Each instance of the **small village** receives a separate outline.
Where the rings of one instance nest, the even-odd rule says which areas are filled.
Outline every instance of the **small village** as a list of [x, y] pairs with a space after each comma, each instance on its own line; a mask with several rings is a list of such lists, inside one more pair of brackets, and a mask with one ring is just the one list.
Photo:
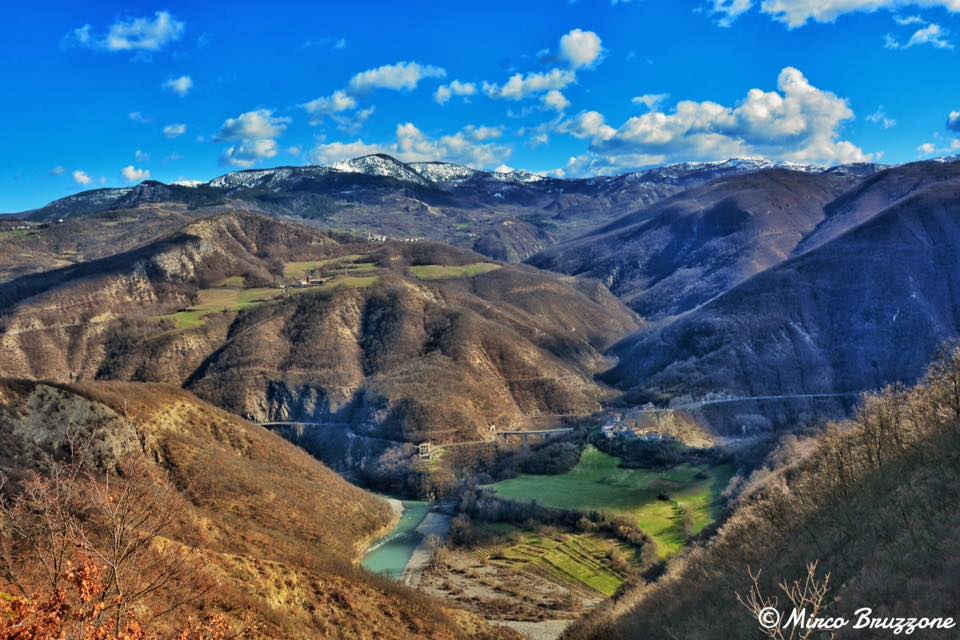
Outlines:
[[657, 409], [651, 402], [639, 408], [626, 412], [613, 412], [601, 427], [602, 434], [608, 439], [622, 438], [631, 440], [635, 439], [650, 442], [661, 442], [666, 443], [676, 441], [675, 437], [664, 430], [665, 425], [672, 419], [672, 414], [669, 410]]

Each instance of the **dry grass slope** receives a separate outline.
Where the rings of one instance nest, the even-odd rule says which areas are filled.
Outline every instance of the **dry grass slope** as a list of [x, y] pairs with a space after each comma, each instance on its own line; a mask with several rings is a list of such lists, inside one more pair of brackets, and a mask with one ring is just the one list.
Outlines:
[[477, 620], [465, 620], [474, 629], [467, 634], [437, 604], [404, 589], [362, 573], [352, 565], [363, 547], [392, 520], [387, 503], [349, 484], [313, 458], [277, 436], [200, 401], [184, 391], [159, 384], [89, 383], [60, 387], [24, 382], [0, 383], [0, 469], [14, 481], [34, 470], [44, 473], [51, 456], [59, 455], [68, 433], [93, 433], [95, 459], [105, 469], [128, 456], [141, 456], [152, 463], [180, 491], [186, 505], [170, 535], [170, 543], [198, 550], [195, 562], [219, 584], [201, 603], [206, 613], [219, 612], [233, 619], [248, 610], [265, 626], [264, 638], [425, 638], [496, 637]]
[[[766, 466], [753, 474], [733, 514], [712, 540], [677, 560], [660, 581], [639, 588], [600, 614], [588, 618], [567, 634], [567, 638], [625, 639], [629, 638], [713, 640], [721, 628], [725, 637], [758, 637], [757, 619], [736, 601], [738, 593], [746, 597], [752, 587], [748, 569], [761, 572], [759, 586], [764, 595], [778, 595], [778, 581], [803, 579], [807, 563], [818, 561], [818, 578], [830, 573], [830, 606], [824, 615], [852, 617], [855, 609], [870, 605], [878, 616], [956, 616], [954, 606], [960, 593], [960, 520], [955, 505], [960, 495], [960, 377], [960, 350], [953, 350], [913, 389], [894, 388], [865, 398], [855, 420], [834, 425], [825, 433], [805, 441], [790, 437]], [[860, 631], [849, 637], [887, 637], [888, 631]]]

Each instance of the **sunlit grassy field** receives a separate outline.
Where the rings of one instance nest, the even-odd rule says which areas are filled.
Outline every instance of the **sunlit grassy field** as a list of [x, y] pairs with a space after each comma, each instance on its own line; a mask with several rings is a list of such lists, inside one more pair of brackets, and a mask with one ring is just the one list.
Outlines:
[[613, 551], [621, 554], [626, 561], [632, 561], [635, 552], [628, 546], [594, 534], [577, 534], [559, 533], [551, 535], [542, 535], [527, 532], [515, 542], [481, 547], [473, 553], [487, 557], [488, 562], [505, 565], [515, 570], [524, 569], [539, 573], [561, 584], [573, 583], [588, 587], [608, 597], [616, 595], [624, 584], [626, 578], [613, 567], [608, 554]]
[[[590, 446], [585, 449], [577, 466], [569, 472], [558, 475], [523, 475], [491, 485], [492, 489], [504, 497], [525, 502], [536, 500], [538, 504], [554, 508], [607, 511], [632, 517], [646, 534], [656, 541], [661, 558], [671, 557], [683, 549], [687, 540], [678, 503], [682, 503], [693, 514], [694, 534], [715, 521], [720, 509], [719, 497], [734, 472], [729, 466], [682, 465], [666, 470], [624, 469], [618, 467], [619, 460]], [[668, 494], [672, 500], [658, 499], [659, 494]]]
[[371, 286], [378, 281], [379, 276], [373, 275], [364, 276], [340, 276], [320, 285], [309, 287], [292, 289], [270, 288], [220, 288], [204, 289], [199, 291], [199, 303], [189, 309], [160, 317], [163, 319], [171, 319], [175, 321], [178, 329], [183, 330], [201, 327], [204, 323], [205, 317], [213, 313], [228, 311], [240, 311], [258, 306], [276, 299], [284, 295], [295, 295], [314, 292], [329, 292], [343, 289], [364, 288]]
[[472, 277], [502, 268], [499, 264], [482, 262], [465, 265], [425, 265], [411, 266], [410, 271], [414, 276], [422, 280], [431, 280]]
[[[288, 262], [284, 264], [284, 278], [288, 280], [303, 280], [309, 275], [322, 269], [339, 270], [353, 270], [360, 266], [355, 263], [367, 257], [356, 253], [342, 256], [320, 260]], [[373, 263], [363, 263], [363, 270], [370, 270], [370, 267], [376, 268]]]

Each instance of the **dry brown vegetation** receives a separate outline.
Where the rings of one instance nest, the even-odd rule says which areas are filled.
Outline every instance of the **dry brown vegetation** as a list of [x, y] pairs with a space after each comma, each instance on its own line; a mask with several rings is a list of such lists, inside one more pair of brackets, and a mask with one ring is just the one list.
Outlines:
[[[422, 265], [465, 267], [484, 260], [476, 253], [430, 242], [373, 244], [249, 214], [230, 214], [192, 222], [177, 233], [125, 253], [61, 270], [28, 276], [0, 286], [0, 346], [7, 357], [0, 362], [0, 376], [70, 381], [101, 379], [162, 382], [187, 388], [218, 406], [253, 419], [307, 419], [351, 424], [359, 435], [381, 439], [382, 445], [367, 444], [355, 457], [385, 469], [376, 457], [404, 442], [458, 442], [490, 438], [490, 424], [506, 429], [548, 425], [597, 411], [609, 390], [594, 382], [593, 375], [609, 365], [602, 352], [637, 327], [637, 318], [601, 285], [516, 266], [436, 281], [422, 281], [409, 272]], [[252, 288], [282, 281], [285, 263], [359, 255], [376, 267], [379, 280], [374, 286], [337, 291], [299, 291], [252, 309], [210, 312], [198, 327], [182, 331], [163, 317], [196, 304], [199, 290], [230, 277]], [[330, 459], [350, 468], [341, 453]]]
[[[775, 457], [789, 462], [755, 471], [734, 513], [714, 539], [677, 560], [662, 580], [639, 588], [601, 614], [587, 619], [568, 633], [568, 638], [658, 638], [713, 639], [721, 628], [725, 637], [755, 637], [760, 632], [755, 618], [737, 603], [737, 594], [777, 593], [780, 584], [808, 574], [808, 564], [817, 561], [821, 588], [824, 574], [829, 574], [830, 596], [836, 599], [825, 615], [851, 615], [859, 606], [872, 606], [878, 616], [956, 616], [953, 607], [960, 595], [960, 516], [955, 508], [960, 492], [960, 349], [952, 349], [934, 365], [915, 389], [893, 388], [865, 397], [854, 420], [833, 425], [821, 436], [806, 440], [787, 439]], [[860, 630], [855, 637], [874, 637], [875, 632]]]
[[[94, 580], [96, 597], [110, 604], [100, 614], [116, 613], [121, 602], [125, 613], [103, 628], [116, 635], [134, 620], [168, 636], [188, 614], [200, 619], [218, 616], [229, 629], [245, 628], [244, 637], [403, 638], [497, 637], [477, 620], [449, 614], [437, 604], [402, 587], [364, 573], [352, 564], [367, 543], [392, 521], [386, 503], [350, 485], [307, 454], [274, 435], [193, 398], [189, 393], [161, 385], [97, 383], [58, 387], [29, 382], [5, 382], [0, 387], [0, 469], [9, 479], [6, 491], [16, 527], [7, 519], [2, 532], [11, 560], [0, 591], [25, 599], [16, 602], [47, 603], [68, 576], [67, 564], [107, 576], [106, 581]], [[86, 472], [62, 475], [64, 464], [74, 457], [80, 439]], [[61, 531], [54, 538], [64, 544], [43, 545], [41, 556], [29, 541], [39, 539], [37, 531]], [[67, 590], [64, 602], [80, 609], [85, 605]], [[177, 616], [153, 617], [177, 605]], [[114, 548], [136, 551], [116, 555]]]

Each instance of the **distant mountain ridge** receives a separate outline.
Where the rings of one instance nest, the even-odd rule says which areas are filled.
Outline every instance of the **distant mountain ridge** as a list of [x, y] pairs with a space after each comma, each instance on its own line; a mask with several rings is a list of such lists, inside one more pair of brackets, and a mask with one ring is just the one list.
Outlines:
[[[245, 189], [277, 189], [294, 186], [298, 181], [338, 174], [357, 174], [386, 178], [424, 187], [455, 186], [471, 180], [489, 180], [508, 184], [563, 183], [596, 186], [625, 181], [644, 181], [682, 184], [696, 174], [707, 174], [711, 177], [734, 173], [747, 173], [775, 167], [811, 173], [835, 171], [840, 168], [752, 159], [733, 159], [715, 162], [686, 162], [616, 175], [570, 179], [560, 178], [519, 170], [485, 171], [458, 164], [437, 161], [405, 163], [386, 154], [373, 154], [324, 165], [283, 166], [266, 169], [252, 169], [230, 172], [206, 182], [184, 182], [167, 184], [149, 179], [133, 187], [103, 188], [81, 192], [52, 202], [38, 209], [19, 213], [35, 219], [47, 219], [56, 212], [72, 215], [119, 206], [128, 206], [131, 195], [156, 201], [155, 195], [159, 191], [174, 199], [187, 197], [184, 189], [210, 189], [223, 195], [233, 195]], [[841, 167], [873, 167], [877, 165], [841, 165]]]
[[738, 396], [851, 392], [874, 389], [893, 382], [913, 383], [946, 341], [960, 338], [960, 165], [953, 163], [919, 163], [891, 169], [875, 176], [828, 208], [836, 216], [852, 216], [851, 225], [839, 230], [820, 224], [829, 234], [791, 258], [752, 277], [670, 323], [639, 333], [619, 346], [620, 363], [604, 377], [622, 388], [668, 395], [722, 393]]
[[92, 190], [57, 200], [44, 207], [17, 215], [38, 224], [65, 221], [77, 217], [129, 211], [128, 217], [142, 218], [144, 205], [161, 205], [169, 209], [179, 207], [185, 215], [203, 216], [209, 208], [244, 209], [278, 217], [303, 219], [320, 228], [343, 230], [378, 240], [434, 240], [473, 250], [500, 261], [519, 262], [545, 248], [579, 236], [679, 192], [720, 178], [749, 174], [777, 167], [813, 175], [822, 173], [867, 174], [877, 169], [874, 164], [829, 168], [746, 159], [670, 165], [614, 176], [568, 179], [503, 168], [491, 172], [443, 162], [402, 162], [386, 154], [374, 154], [323, 166], [294, 166], [236, 171], [203, 183], [145, 181], [133, 187]]

